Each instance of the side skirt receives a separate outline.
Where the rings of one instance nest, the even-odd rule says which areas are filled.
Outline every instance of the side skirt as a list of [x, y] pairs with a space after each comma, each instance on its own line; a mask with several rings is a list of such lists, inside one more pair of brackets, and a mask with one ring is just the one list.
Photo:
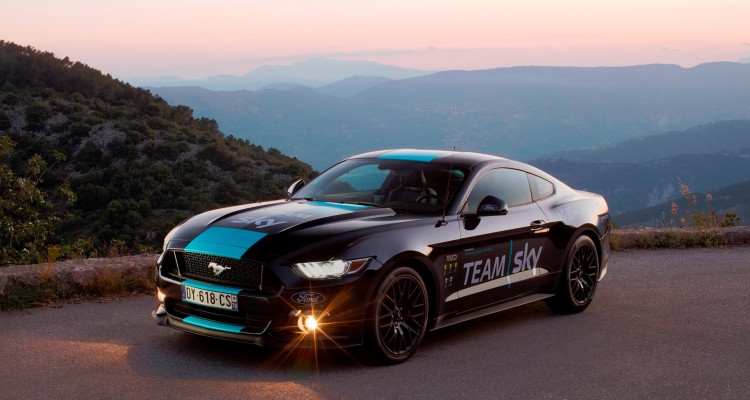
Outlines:
[[509, 309], [555, 296], [554, 294], [548, 293], [538, 293], [488, 307], [468, 312], [468, 313], [449, 316], [443, 316], [439, 318], [431, 330], [435, 330], [456, 324], [466, 321]]

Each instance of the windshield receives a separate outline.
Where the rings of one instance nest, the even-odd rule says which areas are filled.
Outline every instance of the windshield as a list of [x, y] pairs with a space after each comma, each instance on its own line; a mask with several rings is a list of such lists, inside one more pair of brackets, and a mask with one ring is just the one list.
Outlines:
[[292, 199], [304, 199], [318, 201], [367, 205], [392, 208], [396, 210], [439, 214], [452, 199], [463, 183], [466, 173], [456, 167], [452, 169], [419, 161], [371, 159], [351, 159], [343, 162], [326, 171], [296, 193]]

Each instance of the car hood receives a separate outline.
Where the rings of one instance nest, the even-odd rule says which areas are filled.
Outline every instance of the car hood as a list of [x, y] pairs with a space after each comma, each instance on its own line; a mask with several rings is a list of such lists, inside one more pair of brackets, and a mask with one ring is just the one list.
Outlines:
[[168, 239], [167, 248], [177, 249], [238, 259], [248, 257], [261, 261], [268, 258], [296, 252], [314, 245], [319, 242], [325, 242], [329, 249], [335, 251], [367, 234], [368, 228], [381, 227], [423, 218], [412, 216], [397, 215], [392, 209], [348, 204], [299, 200], [301, 201], [280, 201], [233, 207], [210, 211], [191, 218], [178, 227]]

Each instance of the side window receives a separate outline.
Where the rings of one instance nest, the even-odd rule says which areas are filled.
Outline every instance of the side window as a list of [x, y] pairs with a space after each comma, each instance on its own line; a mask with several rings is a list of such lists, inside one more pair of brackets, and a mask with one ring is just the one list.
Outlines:
[[552, 183], [544, 179], [534, 175], [528, 173], [529, 184], [531, 188], [532, 197], [534, 201], [537, 201], [544, 198], [548, 197], [554, 193], [554, 187]]
[[511, 169], [495, 169], [486, 172], [480, 177], [470, 194], [467, 203], [468, 212], [476, 212], [479, 203], [486, 196], [491, 195], [501, 199], [507, 203], [509, 207], [528, 203], [532, 202], [532, 198], [528, 179], [525, 172]]

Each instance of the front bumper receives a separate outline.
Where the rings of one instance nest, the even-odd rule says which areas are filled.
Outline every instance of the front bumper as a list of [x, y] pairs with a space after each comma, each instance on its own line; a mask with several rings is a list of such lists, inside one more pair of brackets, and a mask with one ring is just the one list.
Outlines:
[[[182, 283], [159, 275], [157, 282], [158, 290], [164, 295], [164, 299], [152, 313], [152, 317], [158, 325], [164, 326], [204, 336], [267, 347], [296, 347], [300, 348], [343, 347], [357, 346], [363, 343], [363, 324], [365, 307], [355, 307], [351, 305], [366, 304], [358, 297], [355, 283], [332, 287], [314, 289], [327, 299], [323, 304], [295, 304], [291, 299], [302, 290], [287, 290], [283, 288], [275, 293], [256, 293], [250, 290], [242, 290], [238, 295], [238, 311], [220, 310], [206, 306], [183, 301], [181, 291]], [[300, 319], [310, 315], [315, 316], [319, 323], [318, 329], [307, 333], [300, 326]]]

